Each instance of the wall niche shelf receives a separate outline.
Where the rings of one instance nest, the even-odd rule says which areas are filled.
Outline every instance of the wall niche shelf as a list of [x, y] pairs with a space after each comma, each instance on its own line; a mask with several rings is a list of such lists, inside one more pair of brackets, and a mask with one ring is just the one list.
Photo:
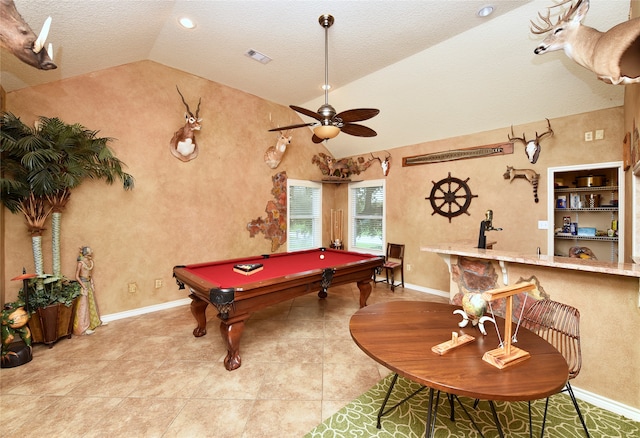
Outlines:
[[[576, 246], [589, 248], [599, 261], [621, 262], [624, 255], [624, 231], [623, 226], [624, 210], [624, 175], [622, 161], [581, 165], [548, 168], [548, 220], [549, 226], [547, 248], [548, 255], [568, 257], [571, 247]], [[585, 182], [594, 184], [585, 188]]]

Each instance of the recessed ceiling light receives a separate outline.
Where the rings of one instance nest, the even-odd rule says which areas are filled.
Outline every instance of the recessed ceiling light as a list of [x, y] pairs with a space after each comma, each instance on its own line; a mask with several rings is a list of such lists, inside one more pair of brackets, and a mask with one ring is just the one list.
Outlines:
[[488, 16], [492, 14], [493, 13], [495, 9], [494, 6], [489, 5], [485, 5], [487, 6], [484, 6], [478, 10], [477, 15], [478, 16], [483, 18]]
[[190, 18], [186, 17], [183, 17], [179, 19], [179, 23], [185, 28], [188, 29], [192, 29], [196, 27], [196, 24]]

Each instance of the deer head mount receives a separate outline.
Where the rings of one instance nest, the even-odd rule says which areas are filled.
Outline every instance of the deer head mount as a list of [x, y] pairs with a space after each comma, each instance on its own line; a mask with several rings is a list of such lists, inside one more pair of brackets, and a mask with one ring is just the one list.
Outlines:
[[49, 30], [51, 22], [51, 16], [46, 19], [38, 38], [19, 13], [16, 8], [13, 0], [0, 0], [0, 47], [4, 47], [23, 62], [36, 68], [44, 70], [56, 69], [57, 65], [53, 61], [53, 49], [50, 43], [47, 51], [43, 50]]
[[535, 140], [526, 140], [525, 134], [521, 137], [515, 137], [513, 130], [513, 126], [511, 126], [511, 135], [508, 135], [508, 138], [511, 143], [518, 141], [522, 142], [525, 146], [525, 152], [529, 160], [532, 164], [536, 163], [539, 157], [540, 151], [541, 150], [540, 141], [547, 136], [553, 135], [553, 131], [550, 124], [549, 119], [546, 119], [548, 126], [548, 130], [540, 135], [536, 132], [535, 136]]
[[178, 92], [186, 109], [184, 126], [177, 130], [174, 134], [170, 142], [170, 151], [175, 157], [184, 162], [190, 161], [197, 157], [199, 153], [194, 131], [198, 131], [202, 128], [200, 123], [202, 120], [199, 116], [199, 112], [201, 101], [200, 97], [195, 115], [191, 111], [178, 87], [176, 86]]
[[[548, 8], [546, 15], [538, 13], [539, 18], [543, 23], [537, 24], [531, 21], [531, 33], [540, 34], [550, 33], [534, 51], [535, 54], [543, 54], [547, 52], [563, 49], [566, 55], [582, 66], [592, 71], [603, 81], [610, 84], [628, 84], [640, 82], [640, 17], [619, 24], [604, 33], [582, 24], [590, 5], [588, 0], [578, 0], [574, 5], [573, 0], [565, 0]], [[571, 6], [559, 14], [557, 22], [553, 24], [551, 20], [551, 9], [567, 4]]]
[[374, 156], [371, 152], [372, 157], [370, 161], [376, 160], [380, 163], [383, 173], [385, 177], [388, 175], [390, 169], [391, 163], [391, 154], [387, 151], [385, 151], [387, 154], [384, 160], [379, 157]]
[[292, 130], [290, 130], [285, 133], [281, 131], [279, 133], [276, 145], [270, 147], [265, 151], [264, 160], [269, 167], [273, 169], [277, 168], [281, 161], [288, 145], [290, 144], [292, 137], [290, 134]]

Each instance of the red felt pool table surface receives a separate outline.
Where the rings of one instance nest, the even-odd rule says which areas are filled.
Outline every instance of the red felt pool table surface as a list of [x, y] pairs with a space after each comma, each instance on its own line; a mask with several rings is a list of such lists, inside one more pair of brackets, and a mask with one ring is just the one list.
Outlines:
[[[228, 288], [232, 287], [239, 291], [243, 291], [243, 286], [254, 283], [277, 278], [287, 278], [304, 275], [312, 271], [322, 270], [350, 264], [356, 264], [364, 261], [368, 261], [380, 257], [375, 255], [328, 249], [323, 251], [318, 249], [273, 254], [266, 258], [260, 256], [223, 261], [197, 264], [185, 266], [185, 270], [220, 288]], [[252, 264], [258, 263], [263, 264], [263, 269], [250, 275], [241, 274], [232, 270], [235, 264]], [[324, 254], [324, 259], [319, 257]]]

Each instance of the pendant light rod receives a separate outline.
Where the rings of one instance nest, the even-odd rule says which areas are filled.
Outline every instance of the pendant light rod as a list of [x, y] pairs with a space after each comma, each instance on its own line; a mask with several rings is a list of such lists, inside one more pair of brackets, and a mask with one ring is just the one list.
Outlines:
[[328, 91], [329, 87], [328, 70], [328, 29], [333, 25], [335, 20], [333, 16], [329, 14], [325, 14], [319, 17], [319, 22], [321, 26], [325, 29], [325, 80], [324, 87], [325, 101], [325, 105], [328, 105]]

